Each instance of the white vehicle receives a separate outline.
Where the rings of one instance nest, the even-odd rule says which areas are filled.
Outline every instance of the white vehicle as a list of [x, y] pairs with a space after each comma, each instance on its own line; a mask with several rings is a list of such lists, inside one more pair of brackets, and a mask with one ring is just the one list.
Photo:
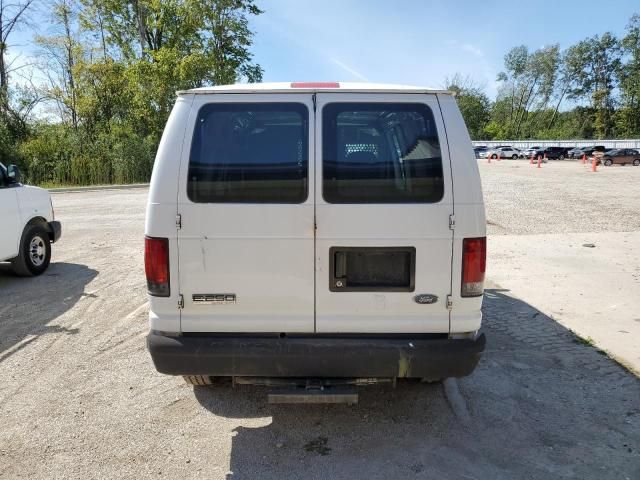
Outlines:
[[215, 377], [233, 377], [238, 382], [268, 384], [274, 377], [291, 379], [291, 383], [319, 385], [414, 377], [432, 381], [471, 374], [477, 364], [486, 341], [480, 333], [486, 244], [485, 215], [479, 172], [466, 126], [452, 95], [445, 91], [394, 85], [327, 83], [288, 83], [207, 87], [180, 92], [165, 129], [154, 165], [146, 217], [145, 261], [150, 303], [150, 332], [146, 341], [158, 372], [184, 376], [189, 384], [210, 384]]
[[0, 218], [2, 222], [2, 228], [0, 232], [0, 261], [11, 261], [12, 267], [15, 273], [20, 276], [32, 276], [42, 274], [49, 265], [51, 254], [51, 244], [57, 241], [61, 235], [61, 223], [54, 220], [54, 212], [49, 192], [43, 189], [31, 186], [27, 186], [20, 183], [20, 172], [16, 166], [11, 165], [7, 168], [0, 163]]
[[489, 157], [492, 159], [498, 159], [496, 158], [505, 159], [517, 159], [523, 157], [523, 153], [519, 149], [509, 146], [498, 146], [490, 149], [486, 152], [485, 158]]

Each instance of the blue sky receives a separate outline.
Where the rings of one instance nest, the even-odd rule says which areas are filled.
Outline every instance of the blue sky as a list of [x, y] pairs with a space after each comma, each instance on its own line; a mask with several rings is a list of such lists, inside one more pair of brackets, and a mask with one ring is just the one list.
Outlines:
[[451, 0], [445, 1], [421, 0], [386, 1], [380, 0], [326, 0], [306, 2], [302, 0], [258, 0], [257, 4], [266, 12], [250, 21], [256, 37], [253, 51], [256, 60], [265, 69], [264, 81], [280, 81], [331, 80], [397, 83], [442, 87], [446, 77], [458, 72], [472, 77], [484, 86], [492, 98], [496, 92], [496, 75], [502, 68], [504, 55], [511, 47], [523, 44], [533, 49], [558, 42], [563, 49], [588, 36], [607, 31], [622, 35], [631, 15], [640, 12], [640, 0], [510, 0]]

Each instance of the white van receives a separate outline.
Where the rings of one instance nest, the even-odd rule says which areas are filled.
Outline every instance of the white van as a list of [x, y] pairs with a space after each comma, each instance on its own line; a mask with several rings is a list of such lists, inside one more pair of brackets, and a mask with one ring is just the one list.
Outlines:
[[447, 91], [392, 85], [330, 83], [281, 83], [207, 87], [180, 92], [159, 146], [152, 177], [146, 218], [145, 261], [150, 303], [150, 333], [146, 342], [158, 372], [184, 376], [188, 383], [209, 384], [217, 377], [232, 377], [243, 383], [265, 383], [267, 379], [361, 379], [421, 378], [430, 381], [471, 374], [485, 346], [485, 336], [479, 334], [485, 265], [485, 214], [479, 173], [469, 135], [453, 96]]
[[2, 224], [0, 231], [0, 262], [11, 261], [12, 267], [15, 273], [20, 276], [32, 276], [42, 274], [49, 266], [51, 255], [51, 244], [57, 241], [61, 235], [61, 223], [55, 220], [53, 207], [49, 191], [36, 187], [23, 185], [20, 181], [20, 171], [15, 165], [11, 165], [7, 168], [0, 162], [0, 220]]

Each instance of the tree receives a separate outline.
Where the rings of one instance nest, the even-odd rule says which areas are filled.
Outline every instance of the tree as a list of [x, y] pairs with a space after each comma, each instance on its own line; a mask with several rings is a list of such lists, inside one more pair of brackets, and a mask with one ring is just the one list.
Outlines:
[[52, 20], [56, 28], [56, 34], [49, 36], [36, 35], [35, 40], [43, 52], [44, 64], [42, 69], [44, 74], [48, 77], [49, 85], [45, 88], [46, 96], [56, 104], [60, 118], [63, 122], [69, 121], [73, 129], [77, 131], [79, 122], [77, 109], [78, 95], [75, 70], [76, 66], [82, 59], [84, 53], [74, 28], [76, 17], [74, 0], [59, 0], [52, 6]]
[[214, 84], [231, 83], [241, 80], [253, 82], [262, 79], [262, 68], [252, 62], [252, 56], [249, 50], [252, 40], [252, 33], [248, 27], [248, 16], [262, 13], [255, 5], [253, 0], [137, 0], [130, 2], [118, 0], [82, 0], [86, 12], [99, 15], [100, 22], [92, 21], [83, 15], [82, 23], [90, 28], [99, 28], [106, 44], [114, 49], [114, 59], [122, 61], [125, 66], [125, 75], [131, 86], [132, 97], [131, 113], [139, 132], [144, 135], [153, 134], [159, 136], [174, 100], [175, 91]]
[[542, 111], [546, 109], [555, 91], [557, 80], [557, 73], [560, 62], [560, 52], [558, 44], [544, 47], [533, 52], [529, 52], [526, 46], [513, 47], [505, 56], [505, 71], [498, 74], [498, 80], [503, 83], [497, 99], [505, 99], [508, 106], [507, 121], [504, 130], [514, 137], [530, 136], [532, 131], [538, 128], [540, 123], [540, 115], [530, 115], [531, 111]]
[[25, 22], [27, 12], [34, 0], [29, 0], [13, 3], [8, 3], [4, 0], [0, 0], [0, 114], [2, 117], [0, 120], [6, 122], [11, 135], [15, 137], [23, 137], [26, 133], [26, 124], [24, 120], [12, 106], [10, 100], [10, 89], [9, 80], [11, 68], [7, 61], [7, 55], [10, 39], [17, 29]]
[[617, 125], [621, 135], [631, 137], [640, 135], [640, 15], [637, 14], [632, 16], [627, 27], [626, 35], [621, 39], [620, 45], [623, 53], [627, 61], [619, 68], [619, 83], [621, 96], [620, 101], [621, 107], [617, 116]]
[[485, 128], [489, 120], [490, 108], [491, 101], [483, 91], [483, 87], [475, 82], [469, 77], [464, 77], [456, 73], [453, 77], [445, 79], [445, 83], [447, 90], [454, 92], [459, 107], [466, 124], [467, 128], [472, 139], [479, 140], [486, 138]]
[[613, 111], [614, 105], [613, 93], [616, 86], [617, 74], [621, 65], [621, 51], [619, 42], [611, 33], [607, 32], [601, 36], [597, 35], [584, 40], [569, 48], [565, 56], [565, 62], [570, 70], [574, 75], [571, 80], [571, 87], [568, 96], [573, 99], [587, 99], [594, 110], [594, 124], [596, 135], [600, 138], [606, 138], [614, 133]]

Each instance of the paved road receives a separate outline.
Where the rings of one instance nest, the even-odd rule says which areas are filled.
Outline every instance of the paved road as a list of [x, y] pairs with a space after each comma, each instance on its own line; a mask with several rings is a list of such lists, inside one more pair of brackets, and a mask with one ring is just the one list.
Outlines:
[[402, 382], [395, 391], [372, 387], [362, 392], [358, 406], [267, 406], [262, 389], [251, 387], [191, 388], [180, 379], [156, 374], [144, 346], [147, 307], [142, 269], [142, 232], [146, 190], [55, 194], [56, 213], [64, 224], [64, 237], [56, 247], [51, 268], [44, 276], [33, 279], [18, 279], [0, 267], [0, 478], [191, 478], [262, 479], [389, 478], [511, 479], [515, 478], [640, 479], [640, 381], [535, 308], [497, 288], [486, 292], [485, 327], [490, 343], [475, 375], [454, 383], [427, 385]]

